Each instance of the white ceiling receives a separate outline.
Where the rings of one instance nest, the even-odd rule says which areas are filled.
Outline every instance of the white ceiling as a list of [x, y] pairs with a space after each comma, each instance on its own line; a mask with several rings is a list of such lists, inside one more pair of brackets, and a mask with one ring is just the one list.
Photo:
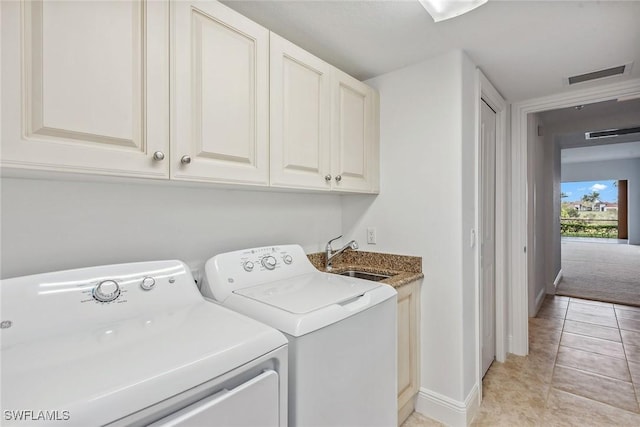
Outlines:
[[[552, 110], [538, 113], [545, 126], [559, 126], [576, 123], [580, 130], [587, 131], [593, 131], [604, 130], [610, 128], [629, 127], [640, 126], [640, 98], [621, 101], [611, 100]], [[603, 118], [611, 118], [603, 123]]]
[[554, 135], [554, 142], [558, 143], [561, 149], [561, 163], [587, 162], [601, 160], [609, 160], [640, 157], [640, 133], [636, 133], [612, 137], [606, 137], [586, 140], [585, 132], [634, 127], [640, 126], [640, 98], [621, 101], [612, 100], [583, 105], [578, 108], [570, 107], [537, 113], [543, 125], [545, 134], [550, 133]]
[[636, 158], [640, 158], [640, 142], [631, 142], [627, 143], [623, 143], [566, 149], [561, 150], [561, 163], [571, 163], [621, 159]]
[[566, 77], [629, 63], [635, 63], [629, 75], [609, 78], [609, 82], [640, 77], [640, 1], [558, 1], [493, 0], [465, 15], [435, 24], [417, 0], [397, 1], [290, 1], [272, 0], [250, 1], [222, 1], [227, 5], [334, 65], [363, 80], [418, 62], [455, 48], [464, 49], [506, 98], [513, 102], [569, 90], [564, 84]]

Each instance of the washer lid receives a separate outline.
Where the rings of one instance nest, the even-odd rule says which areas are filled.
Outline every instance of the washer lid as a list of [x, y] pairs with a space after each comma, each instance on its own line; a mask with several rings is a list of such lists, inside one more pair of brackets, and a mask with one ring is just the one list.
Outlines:
[[306, 314], [336, 304], [341, 304], [358, 297], [382, 285], [372, 282], [319, 272], [314, 272], [246, 288], [235, 290], [234, 293], [271, 306], [296, 314]]

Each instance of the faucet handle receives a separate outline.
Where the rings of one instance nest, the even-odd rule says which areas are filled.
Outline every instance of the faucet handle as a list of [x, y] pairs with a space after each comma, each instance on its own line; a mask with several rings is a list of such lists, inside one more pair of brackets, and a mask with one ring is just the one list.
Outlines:
[[341, 235], [339, 236], [329, 240], [327, 244], [327, 249], [331, 249], [331, 243], [343, 237], [343, 235]]

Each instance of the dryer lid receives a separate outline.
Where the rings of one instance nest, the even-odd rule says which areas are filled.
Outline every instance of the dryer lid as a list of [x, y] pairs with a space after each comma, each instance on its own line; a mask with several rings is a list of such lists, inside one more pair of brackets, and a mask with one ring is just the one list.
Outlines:
[[296, 314], [306, 314], [336, 304], [343, 304], [383, 285], [363, 280], [345, 277], [333, 274], [314, 272], [246, 288], [235, 290], [235, 294]]

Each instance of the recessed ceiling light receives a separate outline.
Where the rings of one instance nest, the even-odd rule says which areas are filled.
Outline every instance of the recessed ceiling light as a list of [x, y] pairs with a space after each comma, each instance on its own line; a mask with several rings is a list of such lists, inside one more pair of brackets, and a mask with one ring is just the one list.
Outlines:
[[584, 109], [584, 105], [577, 105], [579, 106], [575, 106], [574, 108], [579, 111], [583, 109]]
[[486, 3], [489, 0], [418, 0], [421, 4], [428, 12], [436, 22], [452, 18], [468, 12]]

